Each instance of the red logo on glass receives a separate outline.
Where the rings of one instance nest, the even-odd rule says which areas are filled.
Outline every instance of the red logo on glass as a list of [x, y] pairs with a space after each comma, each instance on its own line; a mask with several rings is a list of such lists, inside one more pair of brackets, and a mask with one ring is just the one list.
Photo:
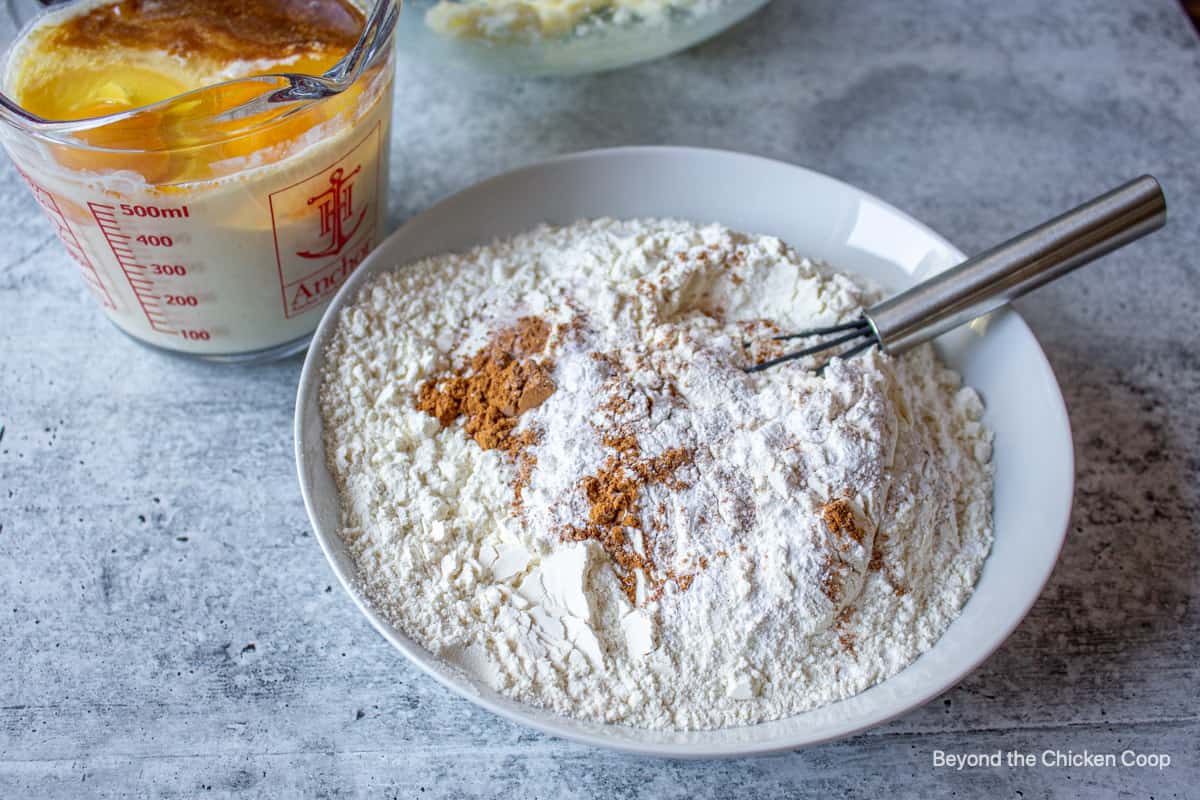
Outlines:
[[270, 203], [284, 313], [289, 318], [318, 307], [336, 291], [372, 248], [375, 240], [380, 133], [378, 125], [352, 150], [317, 174], [271, 194]]

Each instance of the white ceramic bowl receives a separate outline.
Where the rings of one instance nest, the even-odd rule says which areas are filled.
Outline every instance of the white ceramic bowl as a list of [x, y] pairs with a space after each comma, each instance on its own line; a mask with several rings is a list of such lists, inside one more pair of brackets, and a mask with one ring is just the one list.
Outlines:
[[777, 235], [804, 253], [897, 289], [961, 261], [962, 254], [938, 235], [891, 206], [851, 186], [806, 169], [746, 155], [688, 148], [631, 148], [587, 152], [560, 158], [487, 180], [445, 200], [405, 224], [362, 264], [334, 299], [318, 329], [304, 365], [296, 407], [295, 448], [301, 489], [315, 533], [339, 580], [376, 629], [412, 661], [439, 682], [487, 709], [550, 734], [635, 753], [679, 757], [733, 756], [790, 749], [856, 733], [920, 706], [957, 683], [1000, 645], [1031, 608], [1055, 563], [1066, 532], [1073, 491], [1073, 450], [1065, 407], [1052, 371], [1032, 333], [1015, 313], [1003, 310], [991, 318], [984, 334], [962, 328], [937, 341], [944, 359], [980, 391], [987, 407], [985, 422], [995, 433], [995, 543], [973, 596], [939, 642], [904, 671], [854, 697], [782, 720], [746, 727], [694, 732], [653, 731], [574, 720], [511, 700], [447, 667], [377, 612], [356, 585], [356, 567], [337, 533], [339, 508], [335, 487], [326, 465], [317, 397], [325, 350], [340, 312], [373, 273], [526, 230], [541, 222], [565, 224], [583, 218], [680, 217], [702, 222], [718, 221], [741, 231]]

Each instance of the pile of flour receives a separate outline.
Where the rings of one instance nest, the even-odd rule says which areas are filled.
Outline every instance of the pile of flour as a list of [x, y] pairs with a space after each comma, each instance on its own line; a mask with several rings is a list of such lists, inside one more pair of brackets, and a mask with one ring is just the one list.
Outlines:
[[[853, 281], [794, 253], [778, 240], [672, 220], [599, 220], [537, 230], [463, 254], [436, 257], [378, 277], [343, 311], [328, 353], [321, 397], [329, 464], [342, 493], [342, 536], [357, 560], [364, 591], [388, 618], [426, 648], [507, 695], [572, 716], [653, 728], [714, 728], [779, 718], [854, 694], [903, 669], [940, 637], [971, 592], [991, 544], [991, 434], [980, 425], [981, 400], [925, 346], [897, 359], [874, 352], [831, 364], [820, 377], [796, 363], [751, 375], [741, 367], [771, 354], [771, 333], [848, 320], [874, 299]], [[521, 457], [480, 447], [458, 420], [446, 425], [416, 407], [420, 388], [461, 373], [498, 332], [531, 318], [552, 330], [542, 358], [555, 387], [547, 399], [518, 415], [514, 431], [528, 443]], [[599, 485], [624, 502], [615, 522], [600, 511]], [[686, 454], [653, 476], [669, 454]]]

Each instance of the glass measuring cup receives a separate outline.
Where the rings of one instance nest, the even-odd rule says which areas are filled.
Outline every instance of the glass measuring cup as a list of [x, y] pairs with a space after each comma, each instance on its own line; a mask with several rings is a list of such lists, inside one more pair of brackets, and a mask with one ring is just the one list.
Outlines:
[[[129, 111], [67, 122], [45, 120], [21, 108], [0, 86], [0, 140], [79, 269], [96, 302], [121, 330], [147, 345], [212, 360], [245, 362], [283, 357], [304, 348], [331, 296], [383, 235], [386, 218], [388, 155], [394, 64], [391, 50], [399, 0], [375, 0], [357, 43], [332, 69], [320, 76], [281, 73], [225, 81]], [[2, 63], [6, 82], [24, 35], [18, 35]], [[55, 5], [43, 14], [70, 16], [75, 3]], [[41, 15], [24, 30], [47, 22]]]

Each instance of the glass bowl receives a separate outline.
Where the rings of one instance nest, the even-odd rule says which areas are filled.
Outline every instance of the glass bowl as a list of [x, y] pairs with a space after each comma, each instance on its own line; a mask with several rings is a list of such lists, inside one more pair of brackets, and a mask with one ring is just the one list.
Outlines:
[[396, 37], [401, 49], [432, 62], [457, 65], [486, 72], [531, 75], [575, 75], [615, 69], [678, 52], [719, 33], [763, 7], [770, 0], [579, 0], [572, 3], [555, 3], [544, 0], [410, 0], [404, 4]]

